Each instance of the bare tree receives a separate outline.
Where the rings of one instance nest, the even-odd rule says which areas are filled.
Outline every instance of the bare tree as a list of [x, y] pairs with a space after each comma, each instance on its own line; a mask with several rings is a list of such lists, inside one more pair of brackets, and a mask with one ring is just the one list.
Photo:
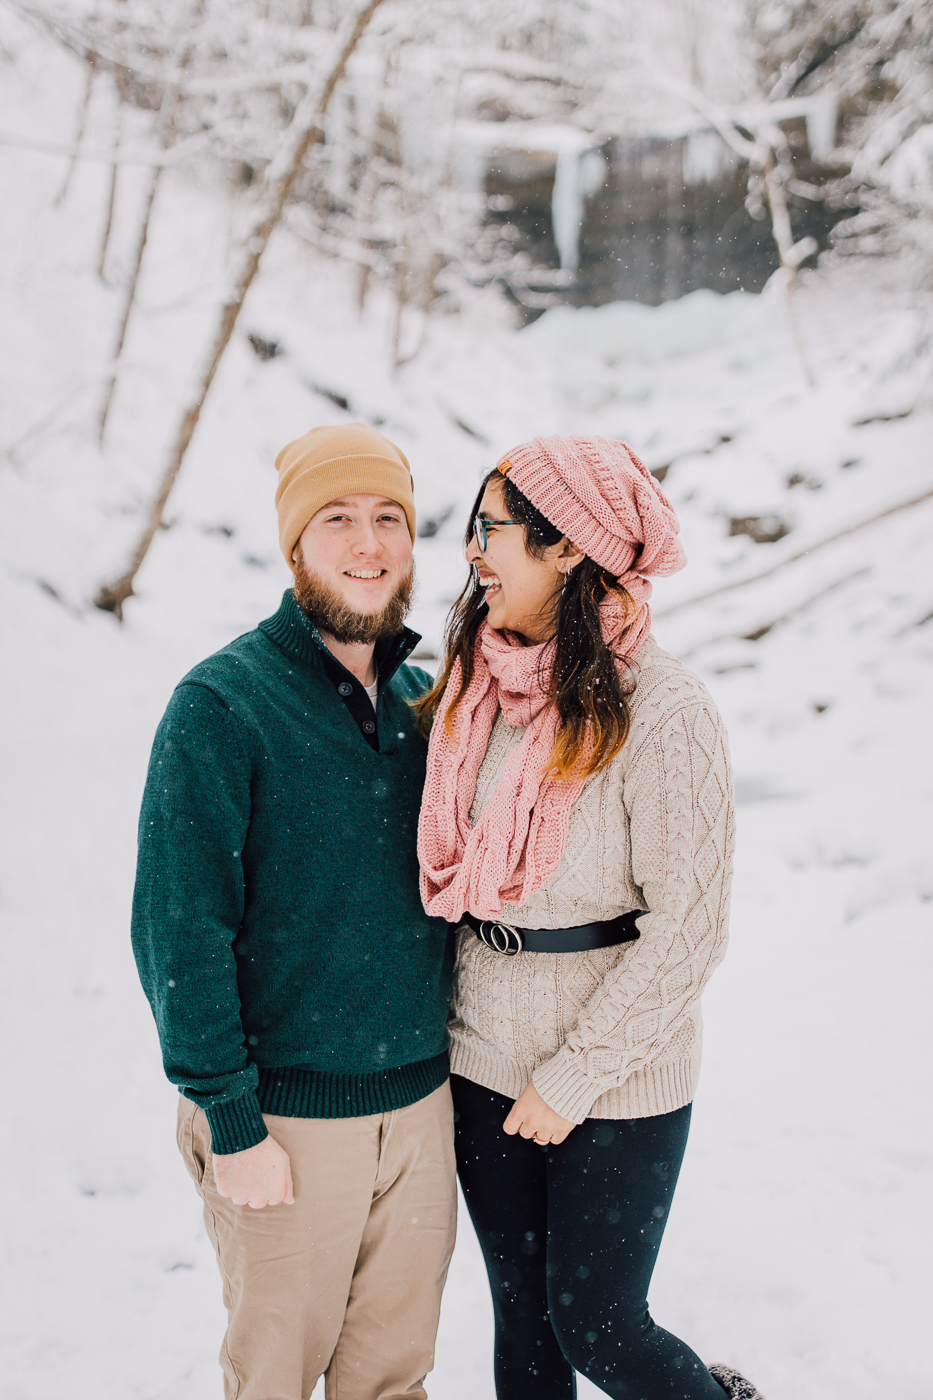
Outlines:
[[56, 205], [61, 204], [66, 197], [79, 158], [92, 96], [96, 69], [96, 57], [91, 53], [86, 60], [87, 66], [85, 87], [79, 111], [71, 158], [61, 187], [54, 201]]
[[221, 309], [212, 342], [192, 399], [182, 413], [159, 486], [147, 512], [144, 527], [127, 570], [113, 582], [103, 585], [95, 598], [96, 606], [122, 619], [123, 603], [132, 596], [135, 577], [163, 520], [166, 504], [179, 474], [205, 402], [234, 329], [247, 294], [259, 270], [261, 260], [312, 145], [323, 139], [326, 114], [335, 90], [382, 0], [366, 0], [362, 7], [342, 25], [335, 42], [336, 55], [319, 84], [309, 83], [305, 96], [298, 105], [275, 157], [264, 172], [252, 223], [243, 242], [240, 266], [232, 280], [231, 293]]
[[[111, 359], [112, 369], [104, 387], [98, 425], [98, 442], [103, 443], [109, 414], [117, 383], [118, 367], [136, 297], [151, 224], [153, 208], [165, 164], [160, 160], [150, 170], [137, 233], [133, 262], [125, 290], [123, 307]], [[184, 94], [182, 83], [176, 81], [165, 84], [159, 96], [156, 127], [158, 148], [164, 153], [172, 144], [176, 134]], [[114, 163], [107, 227], [98, 268], [102, 271], [113, 208], [116, 168]], [[187, 41], [176, 64], [180, 73], [186, 72], [194, 54], [194, 46]], [[195, 0], [191, 19], [196, 22], [202, 20], [206, 0]]]
[[[97, 266], [97, 274], [100, 280], [104, 281], [109, 244], [112, 231], [117, 192], [119, 163], [115, 158], [111, 166], [108, 191]], [[114, 93], [116, 103], [113, 120], [113, 141], [115, 149], [119, 147], [121, 132], [121, 113], [118, 84], [114, 83]], [[117, 0], [121, 6], [125, 6], [128, 0]], [[95, 54], [95, 68], [98, 60]]]
[[[123, 306], [111, 359], [112, 370], [105, 383], [98, 423], [98, 440], [102, 444], [117, 382], [117, 366], [121, 356], [131, 315], [135, 301], [148, 238], [153, 208], [163, 168], [157, 164], [150, 172], [138, 227], [133, 262], [125, 289]], [[102, 271], [106, 245], [106, 240], [102, 249], [99, 270]], [[108, 233], [112, 210], [112, 193], [108, 219]], [[116, 168], [114, 164], [113, 175], [115, 180]]]
[[906, 253], [925, 277], [933, 278], [933, 9], [927, 0], [842, 0], [832, 5], [796, 0], [784, 7], [778, 24], [772, 0], [747, 0], [748, 34], [761, 84], [771, 102], [832, 88], [839, 94], [842, 119], [841, 143], [849, 159], [820, 192], [808, 191], [854, 213], [836, 225], [831, 241], [840, 252], [857, 254]]

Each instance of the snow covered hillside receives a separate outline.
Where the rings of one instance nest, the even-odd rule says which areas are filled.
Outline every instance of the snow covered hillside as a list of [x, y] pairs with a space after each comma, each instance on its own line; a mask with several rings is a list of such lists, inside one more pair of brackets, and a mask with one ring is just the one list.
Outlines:
[[[276, 547], [273, 456], [281, 445], [314, 424], [359, 419], [378, 425], [411, 456], [424, 535], [416, 548], [421, 589], [413, 620], [431, 657], [463, 574], [461, 535], [480, 472], [528, 435], [576, 431], [626, 439], [658, 471], [680, 515], [690, 567], [655, 589], [656, 635], [705, 677], [729, 722], [738, 783], [740, 830], [732, 950], [706, 997], [707, 1047], [690, 1148], [653, 1292], [654, 1313], [708, 1358], [741, 1365], [771, 1400], [925, 1400], [930, 1152], [927, 1079], [933, 807], [928, 717], [933, 709], [933, 516], [932, 305], [879, 263], [827, 268], [804, 279], [796, 314], [816, 387], [808, 387], [780, 295], [696, 293], [676, 304], [553, 311], [518, 333], [497, 301], [480, 297], [464, 316], [430, 321], [421, 351], [393, 377], [388, 368], [388, 308], [374, 298], [360, 322], [344, 272], [283, 235], [256, 285], [123, 624], [88, 604], [97, 586], [125, 563], [213, 303], [229, 211], [216, 198], [167, 179], [168, 216], [157, 221], [104, 451], [93, 428], [118, 295], [92, 272], [104, 167], [82, 166], [60, 205], [63, 159], [0, 147], [0, 322], [4, 326], [0, 497], [3, 833], [0, 848], [3, 1217], [0, 1391], [5, 1400], [203, 1400], [219, 1394], [220, 1289], [197, 1203], [173, 1143], [174, 1093], [161, 1076], [155, 1031], [135, 975], [127, 935], [138, 803], [153, 730], [174, 684], [191, 664], [273, 611], [289, 577]], [[430, 1393], [438, 1400], [491, 1400], [490, 1314], [481, 1262], [464, 1215]], [[0, 128], [60, 139], [54, 103], [29, 104], [41, 77], [27, 72], [0, 112]], [[280, 349], [264, 361], [250, 348], [249, 331]]]

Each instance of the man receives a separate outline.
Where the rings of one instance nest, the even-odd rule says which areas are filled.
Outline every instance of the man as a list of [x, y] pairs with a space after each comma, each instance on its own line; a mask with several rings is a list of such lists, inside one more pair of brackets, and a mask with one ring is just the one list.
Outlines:
[[409, 704], [431, 684], [426, 674], [404, 663], [419, 637], [402, 626], [411, 593], [415, 513], [409, 462], [383, 435], [359, 424], [311, 430], [277, 457], [280, 543], [296, 579], [275, 615], [192, 670], [176, 689], [157, 734], [142, 807], [133, 935], [139, 972], [159, 1029], [166, 1074], [180, 1088], [178, 1143], [204, 1202], [205, 1221], [223, 1277], [228, 1326], [220, 1357], [228, 1400], [306, 1400], [323, 1372], [329, 1400], [418, 1400], [431, 1367], [441, 1291], [454, 1241], [454, 1171], [445, 1025], [453, 954], [446, 923], [423, 914], [415, 846], [426, 753]]

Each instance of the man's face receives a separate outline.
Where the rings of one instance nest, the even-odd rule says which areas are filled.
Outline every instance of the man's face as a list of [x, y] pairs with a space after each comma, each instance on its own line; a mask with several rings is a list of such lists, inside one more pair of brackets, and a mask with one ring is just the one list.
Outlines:
[[341, 497], [317, 512], [304, 529], [297, 545], [296, 597], [323, 629], [340, 641], [371, 641], [389, 631], [398, 631], [410, 596], [413, 564], [412, 543], [404, 510], [397, 502], [376, 495], [358, 494]]

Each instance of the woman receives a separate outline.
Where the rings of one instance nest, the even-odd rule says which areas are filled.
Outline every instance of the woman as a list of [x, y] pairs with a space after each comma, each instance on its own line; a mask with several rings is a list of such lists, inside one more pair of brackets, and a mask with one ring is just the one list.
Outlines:
[[575, 1369], [619, 1400], [761, 1400], [754, 1387], [730, 1367], [707, 1368], [685, 1344], [656, 1325], [647, 1311], [647, 1290], [684, 1151], [700, 1054], [699, 994], [724, 950], [733, 840], [730, 764], [720, 718], [702, 683], [649, 636], [649, 578], [684, 566], [675, 514], [646, 468], [626, 446], [598, 438], [551, 437], [516, 447], [485, 479], [466, 541], [472, 576], [449, 618], [445, 665], [421, 707], [422, 723], [431, 725], [427, 780], [419, 830], [422, 894], [427, 911], [460, 925], [450, 1041], [459, 1175], [489, 1274], [496, 1320], [496, 1383], [499, 1400], [571, 1400]]

